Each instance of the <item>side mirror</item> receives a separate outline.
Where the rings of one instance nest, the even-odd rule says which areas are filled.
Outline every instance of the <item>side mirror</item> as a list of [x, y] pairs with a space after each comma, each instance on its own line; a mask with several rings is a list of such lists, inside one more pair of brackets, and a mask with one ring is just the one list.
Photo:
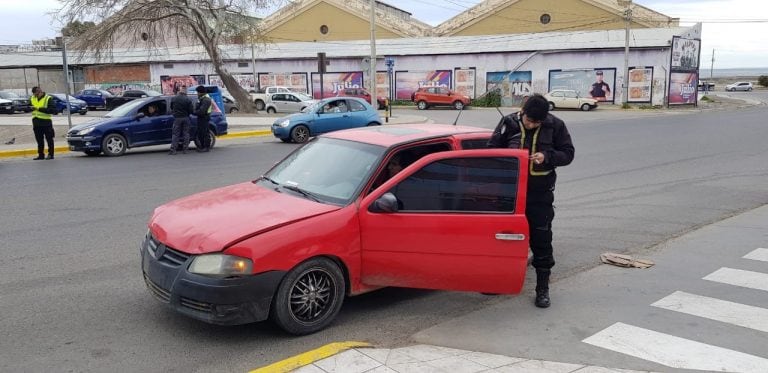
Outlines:
[[147, 95], [143, 94], [142, 93], [141, 98], [144, 98], [149, 97]]
[[136, 114], [134, 118], [135, 120], [139, 120], [145, 117], [146, 116], [145, 113], [141, 112], [140, 112]]
[[399, 211], [398, 201], [394, 194], [389, 192], [384, 194], [372, 203], [368, 211], [374, 212], [378, 212], [393, 213]]

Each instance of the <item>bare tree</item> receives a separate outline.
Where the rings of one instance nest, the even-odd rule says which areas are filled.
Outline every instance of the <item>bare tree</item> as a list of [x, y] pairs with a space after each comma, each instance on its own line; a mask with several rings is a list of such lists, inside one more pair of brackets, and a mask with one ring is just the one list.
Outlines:
[[219, 45], [238, 39], [242, 40], [242, 35], [248, 35], [248, 42], [261, 42], [265, 40], [260, 32], [259, 19], [252, 16], [261, 10], [270, 9], [286, 0], [59, 0], [63, 7], [58, 12], [58, 16], [64, 23], [79, 19], [86, 19], [97, 21], [98, 25], [86, 31], [71, 43], [71, 47], [83, 54], [89, 52], [99, 59], [110, 56], [118, 41], [135, 45], [144, 45], [148, 48], [159, 50], [167, 48], [167, 41], [172, 38], [199, 41], [210, 59], [211, 64], [227, 89], [240, 104], [243, 111], [253, 113], [256, 109], [248, 93], [238, 83], [224, 65], [225, 57]]

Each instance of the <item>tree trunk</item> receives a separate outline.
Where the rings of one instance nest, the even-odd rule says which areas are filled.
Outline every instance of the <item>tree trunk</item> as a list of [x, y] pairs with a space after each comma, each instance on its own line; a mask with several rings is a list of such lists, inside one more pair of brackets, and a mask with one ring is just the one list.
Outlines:
[[239, 84], [224, 66], [224, 63], [217, 45], [210, 46], [206, 45], [205, 47], [208, 53], [211, 58], [211, 62], [216, 72], [229, 92], [238, 104], [240, 112], [249, 113], [257, 113], [256, 105], [251, 99], [249, 93], [242, 87]]

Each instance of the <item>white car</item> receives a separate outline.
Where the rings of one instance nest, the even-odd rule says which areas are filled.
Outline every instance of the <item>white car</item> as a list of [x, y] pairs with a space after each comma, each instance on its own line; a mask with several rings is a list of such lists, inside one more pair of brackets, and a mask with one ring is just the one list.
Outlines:
[[278, 93], [271, 95], [266, 105], [266, 111], [269, 113], [285, 113], [300, 112], [305, 108], [313, 105], [318, 101], [305, 94], [296, 92], [288, 92], [286, 93]]
[[735, 82], [737, 83], [730, 84], [726, 86], [726, 91], [751, 91], [753, 90], [753, 86], [751, 82]]
[[556, 108], [565, 108], [580, 109], [584, 111], [592, 110], [598, 106], [597, 100], [590, 98], [580, 96], [577, 91], [573, 90], [557, 89], [559, 90], [554, 90], [543, 96], [548, 100], [550, 110], [554, 110]]

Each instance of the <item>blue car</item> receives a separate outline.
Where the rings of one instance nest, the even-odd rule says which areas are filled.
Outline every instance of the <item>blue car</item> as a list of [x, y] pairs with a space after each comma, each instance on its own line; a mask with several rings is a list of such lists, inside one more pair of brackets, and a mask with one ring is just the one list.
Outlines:
[[[171, 144], [172, 128], [174, 119], [170, 111], [170, 102], [173, 96], [157, 96], [139, 99], [129, 102], [108, 113], [104, 117], [73, 127], [67, 134], [67, 142], [71, 151], [79, 151], [91, 156], [96, 156], [102, 152], [108, 156], [119, 156], [124, 154], [128, 148], [167, 144]], [[211, 148], [215, 144], [216, 136], [227, 135], [228, 127], [225, 115], [218, 112], [212, 112], [209, 130], [211, 137]], [[199, 147], [196, 138], [196, 116], [192, 116], [190, 133], [191, 139], [195, 139], [195, 145]], [[194, 102], [198, 98], [190, 97]]]
[[113, 96], [109, 91], [97, 89], [84, 89], [78, 93], [75, 97], [81, 100], [85, 101], [88, 108], [92, 110], [99, 109], [106, 109], [106, 99]]
[[382, 121], [378, 112], [369, 103], [362, 99], [353, 97], [336, 97], [324, 99], [305, 109], [300, 113], [290, 115], [277, 119], [271, 127], [273, 135], [285, 142], [303, 143], [308, 141], [311, 136], [338, 130], [377, 125], [381, 125]]
[[[72, 96], [69, 96], [69, 100], [70, 108], [71, 113], [78, 113], [81, 115], [87, 114], [88, 109], [87, 104], [83, 101], [76, 98]], [[61, 93], [54, 93], [50, 95], [56, 104], [57, 113], [64, 113], [67, 107], [66, 95]]]

